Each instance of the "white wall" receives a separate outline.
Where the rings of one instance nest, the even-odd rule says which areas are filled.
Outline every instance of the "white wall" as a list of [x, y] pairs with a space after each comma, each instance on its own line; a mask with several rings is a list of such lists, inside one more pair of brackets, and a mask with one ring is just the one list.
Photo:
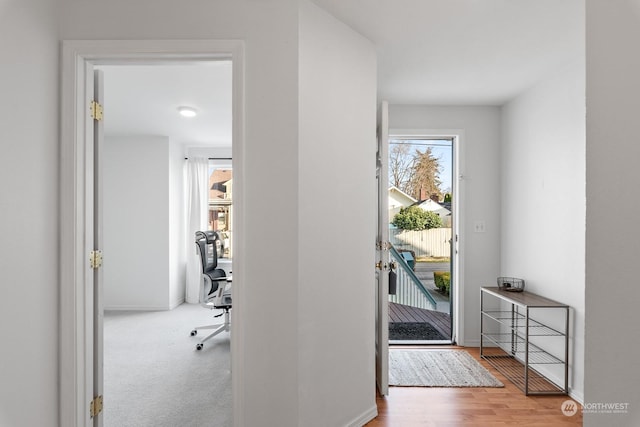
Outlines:
[[170, 140], [168, 153], [169, 183], [169, 294], [168, 304], [169, 308], [173, 308], [185, 301], [186, 265], [186, 252], [185, 241], [186, 227], [185, 223], [186, 217], [185, 213], [186, 205], [184, 191], [185, 172], [184, 147]]
[[[570, 393], [575, 398], [582, 401], [584, 386], [584, 338], [585, 306], [584, 302], [585, 240], [585, 91], [584, 58], [580, 54], [578, 60], [559, 69], [503, 107], [503, 119], [504, 133], [502, 147], [502, 204], [501, 275], [524, 278], [527, 290], [571, 306], [570, 351]], [[546, 343], [557, 355], [563, 355], [564, 348], [558, 340], [548, 339]], [[562, 371], [545, 371], [561, 384], [564, 380]], [[552, 315], [545, 315], [551, 321], [564, 326], [560, 319], [551, 319]], [[583, 47], [576, 47], [580, 53]]]
[[628, 403], [627, 414], [586, 414], [583, 425], [591, 427], [610, 425], [631, 427], [640, 425], [640, 395], [637, 388], [640, 383], [640, 336], [637, 317], [640, 294], [638, 283], [638, 259], [640, 203], [638, 196], [640, 145], [638, 141], [638, 113], [640, 109], [640, 57], [637, 53], [637, 43], [640, 38], [640, 4], [634, 0], [622, 0], [614, 2], [587, 0], [587, 90], [586, 194], [587, 198], [586, 231], [586, 315], [585, 402], [590, 403]]
[[[217, 158], [232, 158], [232, 151], [231, 147], [210, 147], [194, 146], [192, 147], [185, 147], [186, 157], [194, 157]], [[231, 141], [228, 143], [231, 144]]]
[[172, 308], [181, 302], [180, 297], [184, 292], [184, 261], [184, 245], [181, 240], [183, 225], [181, 221], [182, 201], [181, 193], [184, 158], [179, 147], [175, 147], [167, 137], [153, 136], [136, 136], [132, 137], [106, 137], [104, 147], [104, 304], [106, 310], [164, 310]]
[[[499, 274], [500, 254], [500, 155], [501, 123], [500, 108], [490, 106], [464, 107], [449, 107], [406, 105], [390, 105], [390, 129], [395, 130], [455, 130], [462, 131], [459, 156], [462, 163], [458, 175], [463, 175], [457, 196], [460, 201], [461, 222], [458, 232], [460, 236], [460, 261], [463, 269], [460, 273], [461, 286], [463, 290], [462, 308], [464, 319], [458, 343], [467, 346], [479, 346], [479, 305], [480, 287], [494, 285]], [[476, 220], [486, 221], [485, 233], [475, 233], [473, 225]]]
[[2, 148], [0, 159], [0, 286], [2, 293], [0, 300], [0, 335], [3, 341], [0, 356], [0, 426], [43, 426], [55, 424], [58, 412], [57, 370], [58, 362], [58, 206], [58, 76], [57, 13], [54, 1], [38, 0], [4, 0], [0, 4], [0, 137]]
[[299, 297], [298, 308], [299, 420], [297, 425], [312, 427], [360, 425], [375, 415], [374, 305], [374, 263], [376, 203], [375, 168], [376, 136], [376, 58], [372, 43], [308, 1], [302, 1], [300, 11], [299, 119], [298, 184], [299, 224]]
[[[154, 0], [94, 2], [79, 2], [75, 0], [60, 0], [62, 6], [60, 31], [62, 39], [239, 39], [245, 41], [245, 147], [234, 147], [234, 154], [243, 153], [243, 172], [234, 175], [234, 189], [242, 189], [242, 197], [235, 206], [241, 207], [241, 216], [235, 224], [244, 223], [243, 238], [236, 242], [236, 248], [242, 247], [243, 259], [235, 258], [244, 268], [234, 270], [234, 284], [242, 288], [243, 299], [234, 306], [233, 316], [236, 354], [233, 370], [235, 424], [240, 425], [296, 426], [304, 414], [299, 415], [298, 362], [298, 205], [298, 75], [298, 0], [257, 1], [253, 0], [214, 0], [203, 2], [178, 3], [171, 0]], [[264, 208], [278, 206], [278, 215], [272, 214]], [[339, 395], [349, 398], [338, 386], [334, 391]], [[331, 350], [318, 348], [320, 353]]]

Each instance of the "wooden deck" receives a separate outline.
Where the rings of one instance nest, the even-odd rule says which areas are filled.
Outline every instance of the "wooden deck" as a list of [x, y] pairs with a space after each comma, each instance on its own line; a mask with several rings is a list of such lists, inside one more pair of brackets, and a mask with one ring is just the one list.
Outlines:
[[451, 336], [451, 322], [449, 314], [435, 311], [418, 308], [395, 303], [389, 302], [389, 323], [411, 323], [415, 322], [424, 323], [429, 323], [445, 337], [450, 338]]

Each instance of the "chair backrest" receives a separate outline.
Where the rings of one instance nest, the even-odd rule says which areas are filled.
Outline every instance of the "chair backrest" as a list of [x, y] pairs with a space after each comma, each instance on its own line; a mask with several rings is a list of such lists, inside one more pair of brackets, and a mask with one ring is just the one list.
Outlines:
[[217, 254], [216, 241], [219, 240], [219, 236], [216, 231], [208, 230], [206, 231], [198, 231], [195, 233], [196, 243], [200, 254], [203, 273], [205, 273], [217, 269]]
[[227, 297], [229, 302], [225, 298], [224, 292], [225, 286], [219, 284], [226, 281], [226, 274], [224, 270], [217, 268], [217, 240], [219, 240], [219, 236], [217, 232], [208, 230], [209, 231], [197, 231], [195, 234], [196, 244], [200, 254], [202, 269], [202, 275], [199, 300], [202, 305], [211, 309], [210, 302], [215, 307], [230, 307], [230, 297]]

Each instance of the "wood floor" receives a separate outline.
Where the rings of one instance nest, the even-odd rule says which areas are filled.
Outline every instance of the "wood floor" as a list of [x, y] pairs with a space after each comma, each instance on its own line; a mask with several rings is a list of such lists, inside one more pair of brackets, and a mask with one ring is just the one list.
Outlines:
[[[571, 398], [567, 396], [525, 396], [519, 389], [487, 363], [479, 358], [479, 349], [466, 347], [467, 351], [504, 384], [505, 388], [438, 388], [416, 387], [390, 387], [389, 396], [377, 398], [378, 416], [365, 426], [370, 427], [442, 427], [465, 426], [483, 427], [502, 426], [582, 426], [582, 415], [579, 409], [576, 414], [570, 417], [564, 415], [561, 410], [562, 403]], [[461, 349], [461, 347], [445, 347]], [[434, 349], [443, 347], [428, 347]]]

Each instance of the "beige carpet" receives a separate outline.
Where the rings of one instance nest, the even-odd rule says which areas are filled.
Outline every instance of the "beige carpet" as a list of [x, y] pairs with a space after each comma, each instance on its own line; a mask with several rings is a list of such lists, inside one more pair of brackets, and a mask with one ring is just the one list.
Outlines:
[[391, 349], [389, 353], [389, 385], [400, 386], [445, 387], [505, 387], [502, 383], [498, 380], [486, 369], [475, 360], [470, 354], [463, 350], [417, 350]]

